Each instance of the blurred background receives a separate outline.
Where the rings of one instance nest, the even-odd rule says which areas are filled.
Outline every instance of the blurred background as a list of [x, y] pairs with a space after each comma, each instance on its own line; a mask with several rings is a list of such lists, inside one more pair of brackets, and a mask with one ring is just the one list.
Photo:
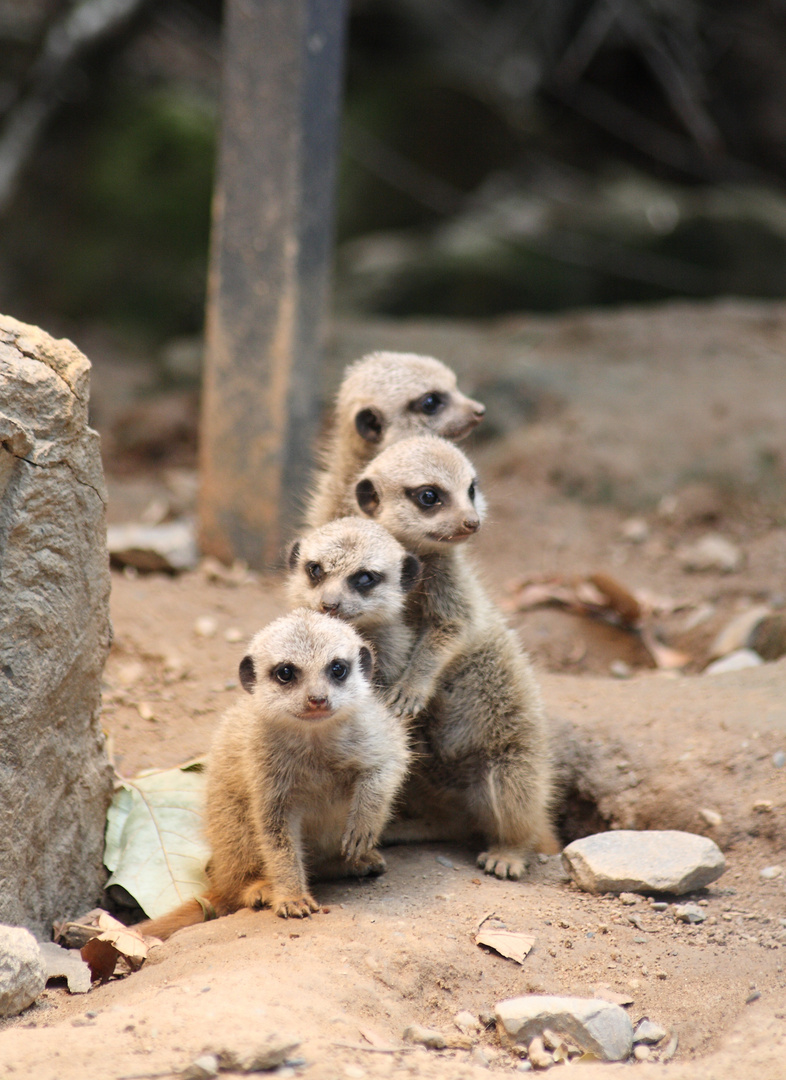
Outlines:
[[[333, 304], [337, 315], [485, 317], [506, 313], [714, 296], [783, 297], [786, 288], [786, 3], [773, 0], [351, 0], [341, 152]], [[145, 385], [181, 391], [198, 385], [220, 76], [221, 0], [102, 0], [80, 24], [73, 0], [0, 0], [0, 216], [0, 309], [75, 340], [93, 360], [145, 359]], [[181, 394], [166, 449], [177, 456], [179, 422], [184, 461], [192, 456], [194, 404]]]

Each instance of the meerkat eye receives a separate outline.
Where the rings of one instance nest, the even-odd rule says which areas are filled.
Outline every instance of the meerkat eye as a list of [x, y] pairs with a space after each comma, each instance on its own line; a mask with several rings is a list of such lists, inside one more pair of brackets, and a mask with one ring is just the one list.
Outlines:
[[306, 571], [309, 578], [315, 584], [319, 582], [324, 576], [324, 569], [319, 563], [313, 562], [306, 563]]
[[416, 497], [419, 504], [426, 508], [431, 508], [439, 504], [440, 502], [439, 496], [435, 490], [431, 488], [425, 488], [418, 492]]
[[273, 676], [280, 684], [288, 684], [294, 681], [297, 675], [297, 668], [291, 664], [281, 664], [273, 670]]
[[447, 401], [447, 396], [439, 392], [433, 391], [425, 394], [415, 401], [411, 407], [413, 411], [422, 412], [424, 415], [431, 416], [437, 413], [440, 409], [444, 407]]
[[468, 492], [468, 496], [471, 502], [474, 502], [476, 494], [476, 483], [474, 479], [469, 487]]
[[360, 570], [349, 578], [349, 583], [351, 587], [358, 591], [368, 590], [374, 587], [381, 581], [383, 577], [380, 573], [369, 570]]
[[339, 682], [343, 681], [349, 673], [349, 665], [343, 661], [339, 660], [334, 660], [330, 665], [329, 669], [331, 678], [336, 681]]

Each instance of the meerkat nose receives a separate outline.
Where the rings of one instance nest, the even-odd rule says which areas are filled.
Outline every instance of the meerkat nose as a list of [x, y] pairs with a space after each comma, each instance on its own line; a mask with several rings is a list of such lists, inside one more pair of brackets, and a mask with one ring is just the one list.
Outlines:
[[328, 703], [328, 698], [321, 696], [307, 696], [307, 705], [309, 709], [316, 710], [325, 708]]
[[463, 525], [467, 532], [474, 532], [478, 530], [480, 526], [480, 522], [478, 518], [469, 518], [464, 520]]
[[485, 415], [486, 409], [485, 405], [477, 402], [473, 402], [472, 406], [474, 415], [479, 419], [480, 419]]
[[338, 613], [340, 609], [340, 602], [335, 602], [321, 601], [321, 609], [323, 613], [330, 615], [334, 615]]

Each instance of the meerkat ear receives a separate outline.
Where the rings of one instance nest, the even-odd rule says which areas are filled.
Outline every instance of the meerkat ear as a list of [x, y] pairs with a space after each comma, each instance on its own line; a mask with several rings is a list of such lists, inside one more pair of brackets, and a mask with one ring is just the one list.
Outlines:
[[252, 694], [256, 683], [256, 674], [252, 657], [246, 654], [241, 661], [239, 667], [239, 677], [241, 685], [248, 693]]
[[363, 478], [357, 484], [355, 489], [356, 499], [361, 510], [369, 516], [373, 516], [379, 508], [380, 502], [380, 498], [373, 481], [369, 478]]
[[411, 590], [415, 584], [419, 576], [421, 567], [418, 559], [410, 554], [406, 554], [402, 562], [401, 573], [401, 586], [403, 591], [407, 592]]
[[373, 443], [377, 443], [381, 441], [385, 427], [383, 415], [379, 410], [372, 407], [367, 407], [358, 412], [355, 417], [355, 422], [356, 430], [364, 440]]
[[287, 564], [290, 569], [294, 569], [298, 561], [300, 550], [300, 540], [297, 540], [292, 543], [287, 556]]
[[374, 664], [372, 654], [369, 648], [365, 646], [362, 646], [359, 653], [359, 663], [361, 670], [366, 678], [370, 681], [372, 674]]

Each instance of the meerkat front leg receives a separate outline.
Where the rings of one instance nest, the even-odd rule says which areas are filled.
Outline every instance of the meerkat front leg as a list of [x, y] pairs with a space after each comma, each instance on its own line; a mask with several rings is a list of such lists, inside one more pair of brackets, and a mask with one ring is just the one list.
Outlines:
[[377, 847], [381, 833], [390, 815], [392, 802], [404, 775], [404, 759], [397, 758], [386, 768], [377, 768], [361, 775], [356, 784], [346, 826], [341, 842], [341, 854], [352, 869], [361, 872], [360, 876], [373, 876], [383, 873], [387, 866]]
[[509, 878], [517, 881], [526, 869], [529, 858], [534, 852], [555, 853], [562, 849], [548, 816], [546, 789], [539, 778], [533, 777], [528, 762], [515, 760], [503, 764], [499, 762], [490, 766], [476, 792], [476, 805], [480, 807], [481, 826], [488, 840], [493, 843], [477, 856], [477, 864], [487, 873], [502, 879]]
[[423, 711], [436, 691], [441, 675], [461, 650], [463, 642], [462, 628], [454, 623], [430, 627], [423, 632], [416, 643], [404, 672], [387, 693], [386, 702], [394, 714], [405, 719], [412, 719]]
[[270, 907], [276, 915], [285, 918], [304, 918], [319, 910], [319, 905], [309, 893], [299, 834], [299, 824], [280, 808], [268, 806], [265, 811], [265, 818], [260, 823], [260, 845], [263, 864], [267, 873], [265, 878], [256, 880], [247, 886], [243, 895], [244, 906], [255, 907]]

